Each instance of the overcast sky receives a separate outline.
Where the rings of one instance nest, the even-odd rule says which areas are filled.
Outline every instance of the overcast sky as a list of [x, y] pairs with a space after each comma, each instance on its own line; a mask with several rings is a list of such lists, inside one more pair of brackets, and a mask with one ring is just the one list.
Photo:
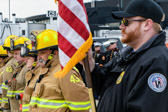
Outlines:
[[[11, 16], [13, 12], [14, 13], [16, 14], [16, 18], [24, 18], [28, 17], [42, 14], [46, 14], [47, 12], [47, 10], [57, 10], [56, 3], [55, 5], [55, 0], [5, 0], [0, 0], [0, 12], [2, 12], [3, 16], [3, 18], [9, 18], [9, 1], [10, 1], [10, 10]], [[87, 2], [91, 0], [89, 0], [84, 0], [84, 2]]]

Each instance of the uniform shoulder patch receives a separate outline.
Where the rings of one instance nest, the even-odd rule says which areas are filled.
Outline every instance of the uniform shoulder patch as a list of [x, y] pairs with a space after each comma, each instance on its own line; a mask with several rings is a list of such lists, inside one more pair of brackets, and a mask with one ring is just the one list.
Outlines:
[[156, 92], [161, 92], [165, 90], [163, 89], [165, 89], [167, 84], [167, 80], [166, 80], [165, 76], [159, 73], [154, 73], [150, 75], [148, 79], [148, 84], [151, 89]]
[[12, 67], [7, 67], [6, 70], [6, 72], [11, 73], [13, 71]]

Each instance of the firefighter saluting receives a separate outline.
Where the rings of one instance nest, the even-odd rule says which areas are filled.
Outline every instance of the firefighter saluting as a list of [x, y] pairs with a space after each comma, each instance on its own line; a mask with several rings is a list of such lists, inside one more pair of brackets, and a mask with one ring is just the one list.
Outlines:
[[54, 77], [55, 72], [59, 71], [61, 68], [58, 56], [58, 45], [57, 32], [56, 32], [52, 30], [46, 30], [42, 32], [36, 37], [36, 50], [38, 50], [38, 58], [39, 64], [42, 68], [42, 69], [38, 78], [36, 81], [31, 98], [29, 109], [30, 112], [71, 112], [76, 111], [85, 112], [89, 112], [90, 106], [91, 108], [89, 97], [88, 90], [85, 86], [79, 73], [76, 69], [72, 69], [64, 78], [59, 79]]

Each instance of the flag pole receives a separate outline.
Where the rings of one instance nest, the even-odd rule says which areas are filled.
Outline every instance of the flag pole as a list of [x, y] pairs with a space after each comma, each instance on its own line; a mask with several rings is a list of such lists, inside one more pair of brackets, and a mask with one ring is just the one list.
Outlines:
[[92, 82], [90, 70], [88, 58], [88, 54], [84, 59], [84, 63], [85, 73], [86, 81], [88, 88], [89, 92], [89, 96], [91, 103], [92, 112], [96, 112], [95, 100], [93, 95]]

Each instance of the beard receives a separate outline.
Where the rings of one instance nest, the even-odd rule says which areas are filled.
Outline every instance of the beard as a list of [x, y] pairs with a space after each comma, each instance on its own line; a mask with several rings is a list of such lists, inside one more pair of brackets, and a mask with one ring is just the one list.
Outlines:
[[132, 31], [130, 32], [126, 32], [125, 29], [122, 29], [121, 33], [124, 34], [124, 37], [121, 38], [121, 40], [123, 43], [127, 43], [127, 44], [132, 42], [138, 38], [141, 33], [140, 30], [140, 26], [138, 27]]
[[43, 67], [45, 66], [46, 62], [46, 61], [42, 59], [38, 59], [40, 60], [38, 61], [40, 66]]

